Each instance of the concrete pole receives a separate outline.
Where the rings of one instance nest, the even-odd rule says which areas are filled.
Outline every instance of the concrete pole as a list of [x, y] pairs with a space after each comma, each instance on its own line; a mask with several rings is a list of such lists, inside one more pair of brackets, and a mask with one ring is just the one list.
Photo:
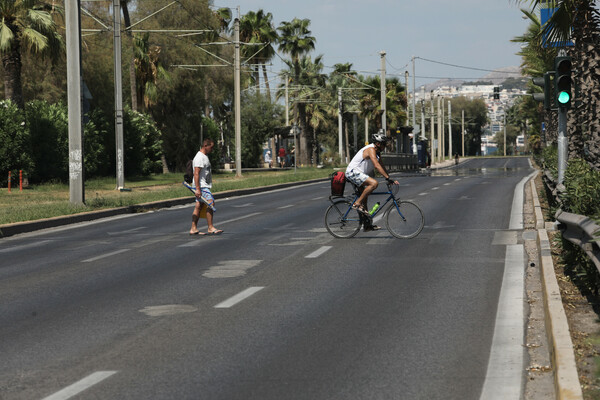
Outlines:
[[462, 134], [462, 157], [466, 156], [465, 155], [465, 145], [464, 141], [465, 137], [464, 122], [464, 110], [462, 110], [462, 126], [461, 130]]
[[[412, 132], [416, 132], [416, 96], [415, 75], [415, 58], [413, 55], [412, 60], [412, 78], [413, 82], [412, 93], [413, 91], [412, 100], [412, 123], [414, 131]], [[417, 137], [416, 133], [413, 137], [414, 137], [414, 142], [416, 142]]]
[[453, 154], [452, 135], [451, 116], [451, 101], [448, 101], [448, 127], [449, 137], [448, 141], [449, 145], [449, 156], [453, 158]]
[[387, 135], [386, 111], [386, 71], [385, 58], [386, 54], [385, 50], [380, 52], [381, 58], [381, 101], [382, 119], [381, 124], [382, 122], [382, 128], [385, 134]]
[[240, 73], [240, 52], [239, 29], [239, 18], [234, 19], [234, 43], [235, 47], [234, 56], [234, 102], [235, 124], [236, 161], [236, 177], [242, 177], [241, 154], [241, 95], [240, 82], [241, 78]]
[[410, 111], [409, 90], [409, 83], [408, 85], [409, 79], [409, 72], [405, 70], [405, 91], [407, 99], [406, 112], [406, 126], [410, 125], [409, 124]]
[[122, 78], [121, 63], [122, 65], [121, 54], [122, 49], [121, 42], [121, 13], [120, 0], [113, 0], [113, 16], [114, 50], [114, 85], [115, 107], [115, 121], [116, 167], [116, 187], [118, 191], [124, 189], [124, 150], [123, 127], [122, 83]]
[[364, 144], [367, 145], [369, 144], [369, 139], [368, 134], [369, 126], [368, 128], [369, 122], [367, 117], [365, 117], [365, 139]]
[[342, 89], [338, 87], [338, 149], [340, 160], [340, 162], [344, 163], [343, 148], [343, 133], [342, 102]]
[[438, 162], [441, 162], [442, 158], [442, 123], [441, 108], [441, 104], [443, 104], [442, 98], [438, 96], [437, 101], [438, 99], [437, 109], [438, 125], [437, 123], [438, 129], [438, 133], [437, 137], [438, 147], [437, 156]]
[[441, 160], [444, 161], [445, 159], [446, 152], [445, 145], [445, 125], [443, 121], [444, 121], [445, 114], [444, 109], [444, 102], [442, 97], [441, 106], [441, 156]]
[[435, 159], [434, 138], [434, 131], [435, 127], [434, 118], [434, 112], [433, 95], [433, 91], [430, 92], [431, 113], [430, 115], [431, 119], [430, 125], [431, 125], [430, 143], [431, 149], [431, 153], [430, 155], [432, 160]]
[[80, 37], [80, 1], [65, 1], [66, 44], [67, 60], [67, 83], [68, 105], [68, 126], [69, 148], [69, 181], [70, 203], [76, 205], [80, 205], [84, 204], [85, 198], [84, 194], [83, 145], [82, 131], [81, 78]]
[[504, 156], [508, 155], [507, 154], [506, 137], [506, 111], [503, 116], [504, 134]]

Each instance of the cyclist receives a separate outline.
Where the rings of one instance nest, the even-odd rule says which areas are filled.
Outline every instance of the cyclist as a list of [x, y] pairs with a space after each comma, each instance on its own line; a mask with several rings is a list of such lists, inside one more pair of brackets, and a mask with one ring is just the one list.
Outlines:
[[[380, 153], [385, 147], [389, 139], [381, 129], [377, 134], [372, 135], [372, 143], [359, 150], [353, 158], [345, 171], [346, 179], [361, 189], [361, 194], [352, 206], [352, 208], [357, 210], [363, 215], [369, 217], [367, 206], [367, 201], [369, 196], [378, 186], [378, 181], [371, 177], [375, 169], [387, 180], [388, 184], [398, 184], [398, 182], [391, 179], [384, 166], [380, 162]], [[370, 218], [367, 218], [368, 223], [365, 223], [365, 231], [380, 229], [378, 227], [370, 224]]]

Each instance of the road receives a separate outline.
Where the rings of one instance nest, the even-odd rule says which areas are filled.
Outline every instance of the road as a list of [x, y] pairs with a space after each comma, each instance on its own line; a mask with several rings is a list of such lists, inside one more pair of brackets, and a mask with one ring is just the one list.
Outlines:
[[188, 235], [192, 205], [35, 232], [0, 240], [0, 399], [429, 399], [479, 399], [485, 385], [490, 385], [490, 370], [509, 366], [489, 361], [498, 351], [492, 344], [503, 338], [497, 320], [508, 250], [521, 242], [519, 230], [510, 226], [515, 187], [533, 171], [525, 158], [475, 159], [430, 176], [407, 174], [399, 177], [401, 197], [418, 202], [427, 218], [423, 232], [413, 240], [398, 240], [384, 230], [358, 234], [354, 239], [333, 239], [323, 227], [323, 216], [328, 203], [328, 182], [217, 201], [216, 226], [226, 231], [220, 236], [196, 237]]

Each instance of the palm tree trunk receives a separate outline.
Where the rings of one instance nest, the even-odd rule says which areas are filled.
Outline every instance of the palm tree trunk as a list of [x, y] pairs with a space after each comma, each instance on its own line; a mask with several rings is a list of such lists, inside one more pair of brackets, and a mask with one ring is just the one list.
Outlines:
[[271, 102], [270, 89], [270, 87], [268, 79], [266, 66], [263, 63], [262, 68], [263, 72], [263, 76], [266, 87], [266, 94], [269, 101], [270, 102]]
[[17, 40], [12, 40], [10, 51], [3, 53], [2, 58], [2, 62], [4, 70], [4, 80], [5, 98], [12, 100], [21, 110], [24, 106], [24, 102], [22, 92], [22, 87], [21, 74], [22, 64], [20, 50], [20, 42]]

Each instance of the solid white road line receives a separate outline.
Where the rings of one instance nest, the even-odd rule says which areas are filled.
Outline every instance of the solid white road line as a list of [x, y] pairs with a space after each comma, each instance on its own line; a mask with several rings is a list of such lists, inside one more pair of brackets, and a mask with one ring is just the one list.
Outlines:
[[42, 241], [25, 244], [12, 247], [9, 247], [4, 249], [0, 249], [0, 253], [4, 253], [26, 249], [38, 247], [46, 244], [52, 242], [51, 240], [42, 240]]
[[525, 253], [523, 245], [508, 245], [506, 251], [505, 268], [496, 317], [494, 332], [486, 376], [480, 400], [491, 400], [520, 399], [524, 367], [524, 353], [525, 317], [524, 307], [525, 287], [524, 267], [525, 263]]
[[318, 257], [333, 247], [331, 246], [322, 246], [322, 247], [306, 256], [304, 257], [307, 258], [316, 258]]
[[247, 289], [228, 299], [214, 306], [214, 308], [229, 308], [251, 296], [264, 288], [265, 287], [251, 287]]
[[70, 398], [95, 385], [111, 376], [118, 371], [98, 371], [67, 387], [56, 393], [44, 398], [43, 400], [65, 400]]
[[80, 261], [82, 262], [91, 262], [118, 254], [130, 251], [130, 249], [120, 249], [115, 251], [101, 255], [88, 259]]

